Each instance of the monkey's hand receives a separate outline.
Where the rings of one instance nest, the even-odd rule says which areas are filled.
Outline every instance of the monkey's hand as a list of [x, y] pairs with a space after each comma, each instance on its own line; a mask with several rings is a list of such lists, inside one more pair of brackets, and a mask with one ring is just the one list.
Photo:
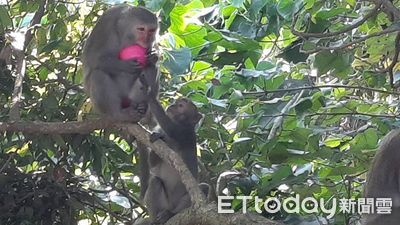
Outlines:
[[125, 60], [127, 61], [122, 61], [122, 70], [125, 72], [136, 76], [141, 73], [142, 69], [142, 67], [139, 63], [138, 61], [134, 60]]
[[133, 108], [135, 107], [130, 107], [122, 109], [121, 110], [121, 115], [119, 115], [117, 116], [117, 120], [129, 122], [136, 122], [140, 121], [140, 119], [144, 116], [136, 109]]
[[157, 52], [153, 51], [151, 52], [147, 55], [147, 58], [148, 66], [152, 66], [156, 65], [157, 62], [159, 58]]
[[[157, 100], [158, 91], [158, 87], [157, 90], [154, 85], [150, 85], [145, 76], [146, 74], [139, 76], [139, 78], [141, 82], [146, 88], [147, 89], [145, 94], [146, 94], [149, 100]], [[149, 68], [146, 68], [144, 73], [146, 73], [147, 70], [149, 70]]]
[[148, 106], [147, 102], [142, 102], [137, 104], [132, 106], [141, 114], [146, 114], [148, 107]]
[[152, 143], [160, 139], [164, 141], [165, 141], [165, 136], [162, 134], [158, 132], [153, 132], [150, 136], [150, 142]]

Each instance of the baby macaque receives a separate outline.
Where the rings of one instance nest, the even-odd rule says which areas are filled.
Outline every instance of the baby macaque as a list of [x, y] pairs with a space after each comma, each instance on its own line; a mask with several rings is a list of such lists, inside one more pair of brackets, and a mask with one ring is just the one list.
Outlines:
[[[158, 138], [164, 140], [171, 149], [178, 153], [195, 178], [197, 179], [198, 173], [198, 165], [196, 153], [196, 139], [195, 126], [202, 117], [193, 103], [188, 98], [181, 98], [167, 108], [166, 113], [154, 95], [148, 98], [150, 110], [156, 119], [159, 125], [158, 133], [153, 133], [152, 137], [153, 141]], [[153, 223], [165, 223], [171, 217], [191, 205], [190, 197], [186, 189], [181, 180], [179, 173], [174, 168], [157, 156], [154, 152], [150, 151], [149, 160], [150, 171], [144, 198], [145, 203], [148, 208], [150, 219]], [[207, 189], [202, 186], [202, 189]]]

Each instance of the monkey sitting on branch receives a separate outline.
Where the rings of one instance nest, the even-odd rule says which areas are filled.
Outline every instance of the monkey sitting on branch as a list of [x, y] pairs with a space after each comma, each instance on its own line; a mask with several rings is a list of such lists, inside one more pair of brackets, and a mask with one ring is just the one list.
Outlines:
[[[196, 139], [195, 126], [202, 117], [193, 102], [186, 98], [180, 98], [168, 107], [165, 111], [157, 99], [155, 93], [150, 91], [148, 99], [150, 110], [158, 122], [158, 126], [152, 136], [151, 141], [162, 139], [173, 150], [180, 156], [196, 180], [198, 173], [198, 165], [196, 153]], [[151, 223], [164, 223], [173, 216], [191, 205], [190, 197], [185, 187], [177, 170], [159, 157], [151, 150], [148, 157], [147, 168], [141, 168], [141, 182], [147, 183], [141, 187], [144, 194], [144, 201], [149, 213]], [[201, 184], [200, 187], [205, 193], [208, 188], [207, 184]]]
[[159, 86], [158, 69], [156, 65], [158, 58], [152, 51], [153, 46], [158, 28], [158, 20], [156, 15], [144, 8], [125, 5], [120, 5], [109, 9], [101, 16], [87, 40], [85, 44], [82, 56], [84, 79], [84, 86], [85, 90], [89, 96], [95, 109], [104, 117], [119, 121], [137, 122], [146, 114], [148, 106], [147, 103], [147, 89], [151, 88], [153, 92], [158, 93]]
[[387, 134], [382, 141], [374, 159], [373, 164], [369, 172], [365, 186], [364, 194], [364, 198], [374, 198], [374, 203], [376, 202], [377, 198], [388, 198], [392, 200], [391, 214], [381, 214], [377, 212], [374, 204], [374, 213], [363, 215], [363, 225], [396, 225], [400, 224], [400, 130], [395, 130]]

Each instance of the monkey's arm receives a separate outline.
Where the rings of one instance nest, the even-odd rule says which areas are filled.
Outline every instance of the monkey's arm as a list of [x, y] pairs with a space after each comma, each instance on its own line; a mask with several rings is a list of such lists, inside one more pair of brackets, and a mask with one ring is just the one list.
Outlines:
[[141, 71], [141, 68], [139, 64], [136, 60], [121, 60], [114, 54], [110, 53], [106, 53], [102, 55], [101, 55], [98, 61], [99, 63], [95, 66], [97, 70], [98, 69], [101, 70], [109, 74], [117, 75], [122, 72], [123, 72], [135, 75], [139, 75]]
[[176, 132], [175, 128], [179, 127], [166, 115], [166, 113], [163, 108], [154, 95], [156, 93], [151, 92], [149, 96], [149, 103], [150, 109], [153, 114], [158, 122], [163, 131], [169, 136], [175, 132]]

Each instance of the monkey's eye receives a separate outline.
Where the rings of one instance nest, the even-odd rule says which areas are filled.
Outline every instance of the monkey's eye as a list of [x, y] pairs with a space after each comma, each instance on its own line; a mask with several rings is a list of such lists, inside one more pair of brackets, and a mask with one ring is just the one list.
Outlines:
[[157, 30], [155, 29], [151, 29], [150, 28], [149, 33], [153, 33]]
[[145, 28], [143, 27], [138, 27], [137, 30], [141, 31], [145, 31]]

